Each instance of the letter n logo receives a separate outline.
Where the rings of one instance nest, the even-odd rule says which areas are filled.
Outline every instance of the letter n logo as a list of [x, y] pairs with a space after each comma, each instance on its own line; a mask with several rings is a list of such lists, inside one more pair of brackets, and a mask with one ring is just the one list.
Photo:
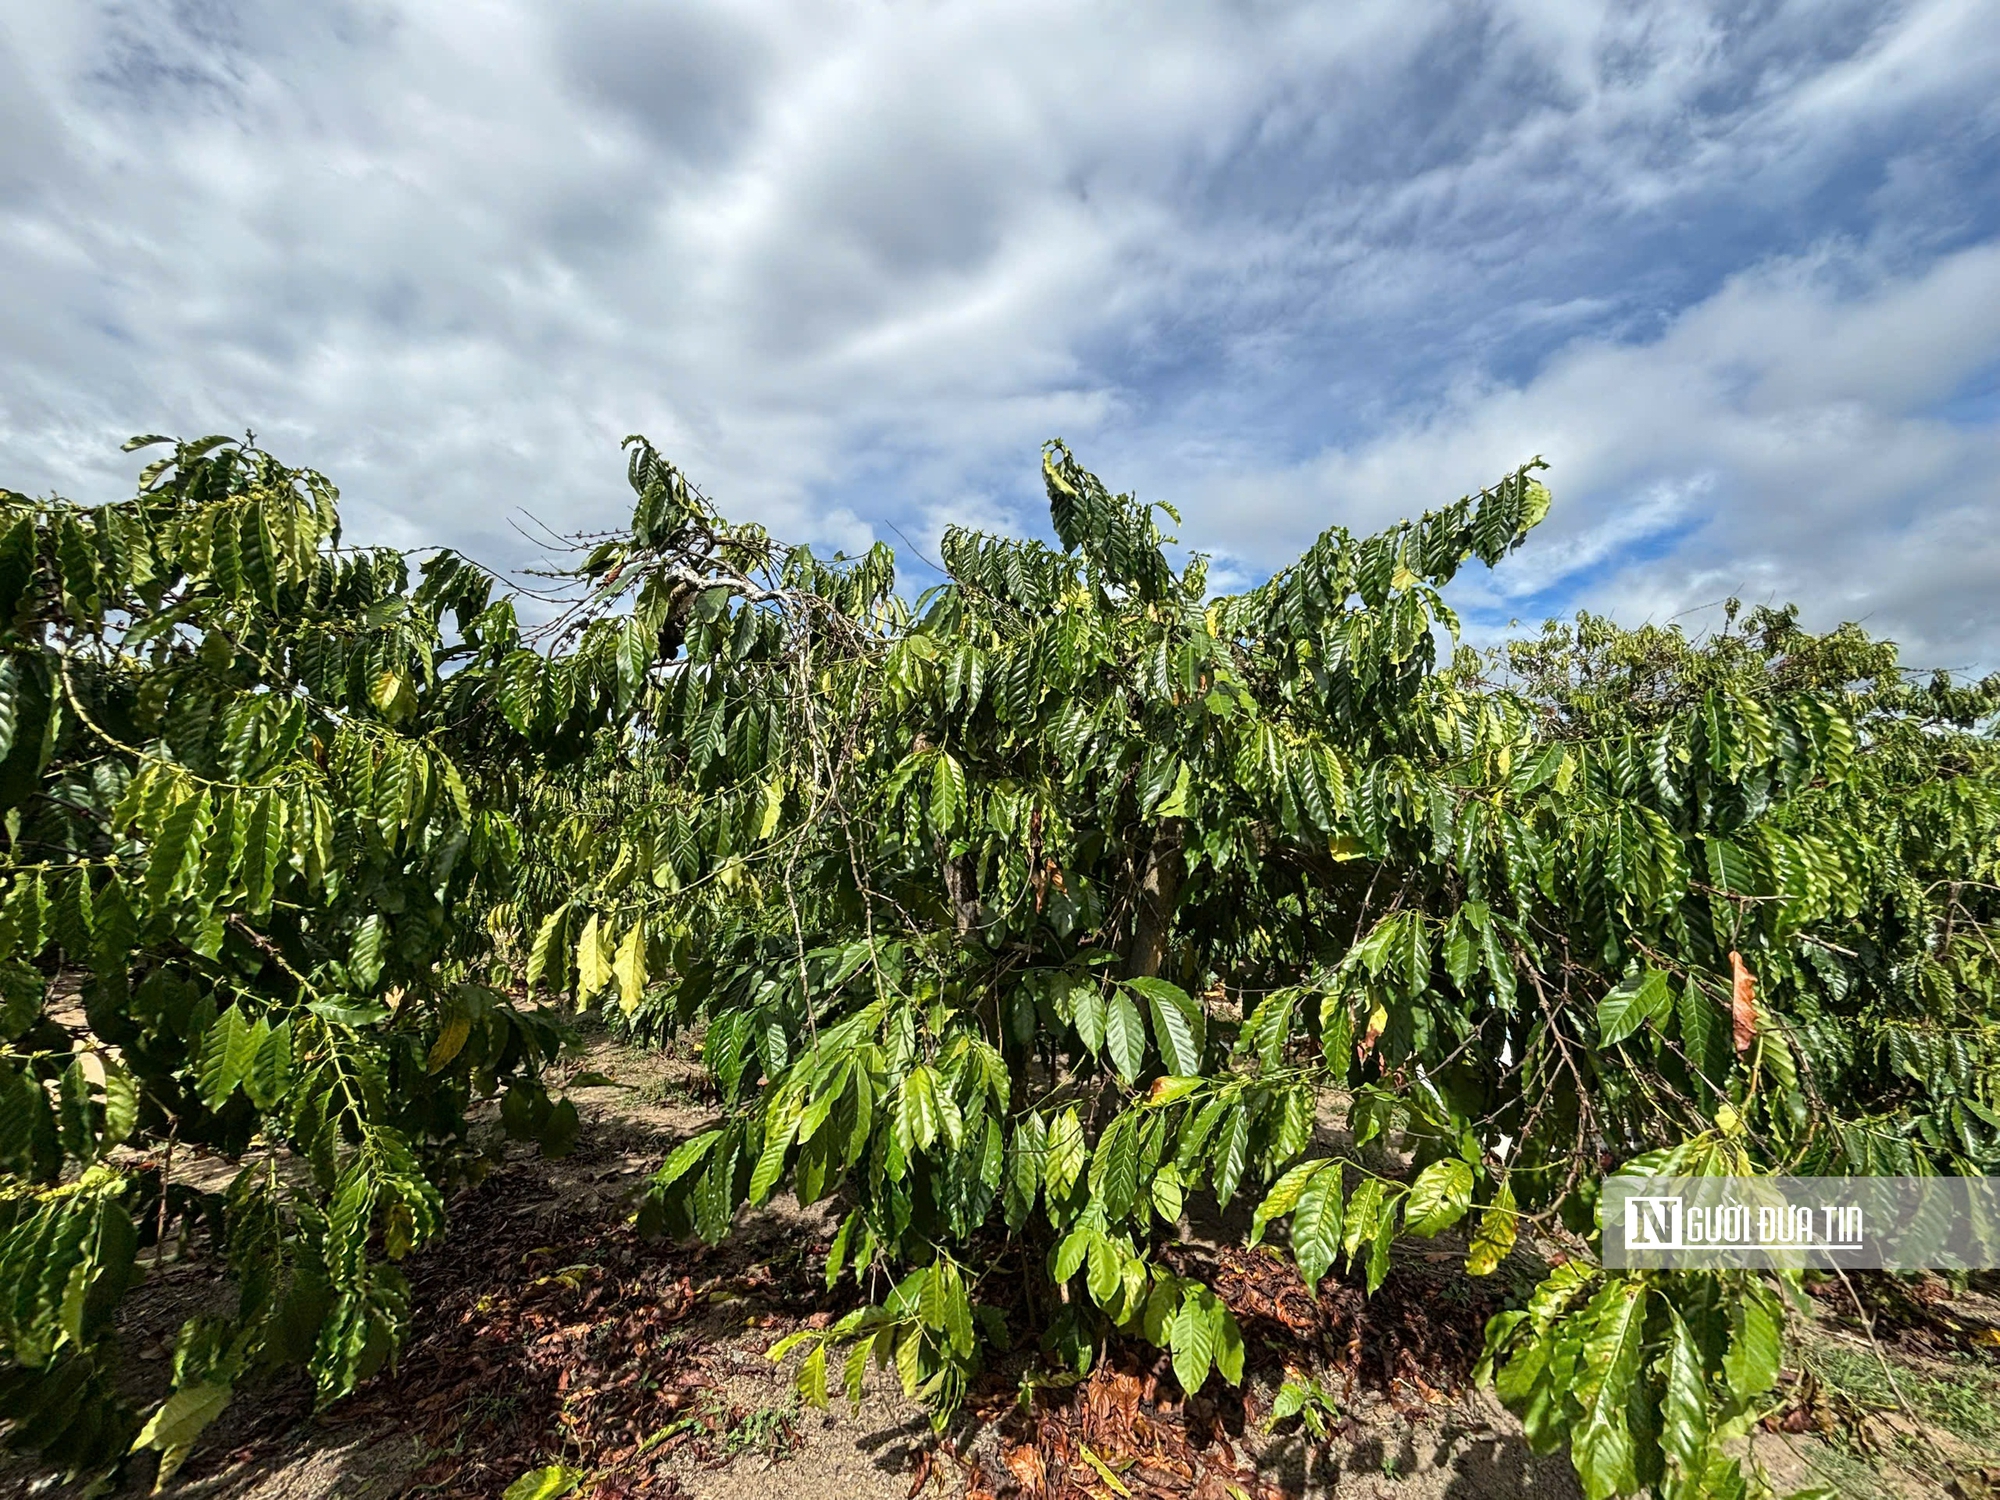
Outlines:
[[1682, 1248], [1682, 1202], [1678, 1197], [1634, 1196], [1625, 1200], [1625, 1237], [1627, 1250], [1661, 1250]]

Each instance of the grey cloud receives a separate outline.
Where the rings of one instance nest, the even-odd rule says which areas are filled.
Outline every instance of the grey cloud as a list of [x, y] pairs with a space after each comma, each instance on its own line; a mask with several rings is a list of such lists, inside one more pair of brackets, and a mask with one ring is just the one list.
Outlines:
[[[1986, 433], [1926, 415], [1979, 360], [2000, 357], [2000, 329], [1935, 309], [1987, 294], [1973, 246], [1997, 233], [1965, 186], [1990, 181], [2000, 22], [1974, 3], [1725, 5], [1537, 3], [1171, 4], [1090, 10], [1048, 0], [930, 6], [503, 0], [259, 0], [58, 5], [0, 1], [0, 148], [0, 482], [94, 497], [122, 489], [131, 469], [110, 450], [128, 431], [256, 427], [272, 445], [343, 483], [357, 534], [464, 544], [502, 563], [528, 555], [504, 517], [523, 506], [558, 524], [608, 524], [620, 509], [619, 436], [646, 429], [727, 505], [790, 534], [850, 547], [895, 525], [924, 542], [950, 517], [1036, 522], [1034, 444], [1061, 431], [1113, 480], [1187, 507], [1190, 539], [1228, 545], [1243, 570], [1270, 563], [1333, 516], [1371, 517], [1454, 493], [1539, 446], [1557, 460], [1564, 498], [1536, 586], [1656, 604], [1616, 568], [1629, 547], [1694, 527], [1674, 563], [1695, 577], [1731, 555], [1848, 598], [1819, 539], [1737, 516], [1757, 504], [1884, 550], [1859, 604], [1945, 648], [1984, 631], [1947, 590], [1894, 582], [1934, 545], [1945, 502], [1980, 507]], [[1864, 152], [1885, 163], [1848, 223], [1816, 230], [1810, 206]], [[1528, 598], [1528, 561], [1492, 607]], [[1808, 265], [1810, 239], [1848, 246]]]
[[727, 157], [753, 128], [773, 58], [771, 46], [744, 8], [717, 4], [655, 5], [636, 0], [582, 0], [558, 9], [552, 19], [557, 51], [572, 86], [584, 97], [603, 104], [630, 120], [674, 157], [696, 165], [712, 164]]

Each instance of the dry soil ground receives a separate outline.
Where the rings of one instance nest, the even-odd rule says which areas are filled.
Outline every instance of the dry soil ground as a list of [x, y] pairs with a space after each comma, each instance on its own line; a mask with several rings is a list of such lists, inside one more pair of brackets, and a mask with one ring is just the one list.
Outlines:
[[[1576, 1496], [1566, 1460], [1531, 1455], [1514, 1420], [1465, 1381], [1486, 1315], [1536, 1273], [1524, 1250], [1495, 1278], [1467, 1279], [1449, 1242], [1408, 1250], [1373, 1301], [1332, 1282], [1314, 1302], [1277, 1258], [1195, 1239], [1171, 1253], [1235, 1307], [1253, 1347], [1247, 1388], [1183, 1401], [1165, 1365], [1140, 1348], [1119, 1348], [1087, 1385], [1016, 1399], [1027, 1352], [1003, 1362], [944, 1444], [890, 1376], [874, 1372], [860, 1410], [803, 1411], [765, 1351], [786, 1332], [836, 1315], [817, 1273], [832, 1227], [824, 1213], [777, 1206], [748, 1216], [722, 1248], [643, 1244], [630, 1230], [628, 1200], [647, 1169], [712, 1115], [693, 1063], [599, 1039], [573, 1067], [615, 1080], [574, 1090], [586, 1121], [576, 1151], [557, 1163], [507, 1145], [489, 1176], [453, 1203], [450, 1233], [411, 1261], [416, 1333], [395, 1368], [318, 1417], [300, 1384], [245, 1392], [210, 1433], [175, 1485], [190, 1500], [388, 1500], [398, 1496], [497, 1497], [525, 1471], [558, 1462], [589, 1475], [598, 1500], [632, 1496], [905, 1500], [914, 1495], [1060, 1497], [1190, 1496], [1200, 1500], [1330, 1495], [1455, 1500]], [[2000, 1311], [1989, 1286], [1955, 1289], [1936, 1279], [1861, 1285], [1865, 1322], [1842, 1284], [1822, 1287], [1787, 1374], [1789, 1403], [1753, 1440], [1783, 1488], [1823, 1483], [1842, 1496], [2000, 1495]], [[121, 1337], [139, 1353], [140, 1385], [160, 1385], [179, 1321], [227, 1294], [199, 1257], [158, 1268], [130, 1299]], [[1271, 1397], [1287, 1366], [1316, 1369], [1341, 1402], [1341, 1420], [1327, 1443], [1266, 1426]], [[72, 1488], [18, 1460], [0, 1457], [0, 1493], [64, 1497]], [[125, 1487], [142, 1494], [150, 1476], [136, 1465]]]

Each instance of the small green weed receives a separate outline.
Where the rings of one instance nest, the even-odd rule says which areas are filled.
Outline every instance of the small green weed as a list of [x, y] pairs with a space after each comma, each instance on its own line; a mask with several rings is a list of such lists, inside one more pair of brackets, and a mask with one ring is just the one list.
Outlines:
[[1967, 1360], [1946, 1374], [1896, 1367], [1893, 1385], [1873, 1350], [1828, 1341], [1804, 1350], [1804, 1360], [1828, 1392], [1861, 1407], [1881, 1411], [1899, 1410], [1905, 1401], [1918, 1419], [1941, 1428], [1974, 1447], [2000, 1452], [2000, 1378], [1987, 1368]]
[[774, 1459], [789, 1451], [797, 1442], [796, 1419], [797, 1410], [795, 1402], [782, 1406], [760, 1407], [727, 1424], [720, 1433], [722, 1450], [725, 1455], [733, 1457], [748, 1453], [758, 1453]]
[[1336, 1399], [1317, 1380], [1296, 1370], [1288, 1370], [1286, 1380], [1276, 1395], [1266, 1430], [1294, 1416], [1299, 1417], [1303, 1429], [1317, 1440], [1325, 1441], [1340, 1415]]

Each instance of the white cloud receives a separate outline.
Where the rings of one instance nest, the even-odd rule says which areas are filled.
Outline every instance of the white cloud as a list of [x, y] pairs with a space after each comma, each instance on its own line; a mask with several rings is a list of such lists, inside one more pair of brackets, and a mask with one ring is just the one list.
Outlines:
[[[1496, 608], [1539, 588], [1666, 609], [1711, 569], [1859, 610], [1935, 652], [1994, 655], [1975, 594], [1979, 553], [1946, 542], [1952, 506], [1989, 516], [1993, 416], [1954, 424], [1931, 410], [2000, 353], [1989, 304], [2000, 14], [1974, 0], [1612, 4], [1569, 0], [1184, 3], [1104, 10], [1037, 0], [939, 5], [633, 0], [0, 0], [0, 482], [97, 498], [129, 482], [114, 444], [129, 431], [254, 427], [276, 450], [341, 482], [354, 532], [404, 542], [449, 540], [504, 562], [525, 554], [505, 518], [521, 506], [558, 525], [607, 525], [621, 510], [618, 438], [644, 429], [727, 506], [789, 534], [850, 548], [899, 527], [926, 548], [949, 519], [1037, 524], [1035, 446], [1058, 431], [1113, 480], [1183, 504], [1189, 537], [1266, 566], [1329, 517], [1379, 518], [1465, 487], [1537, 447], [1559, 463], [1551, 538], [1494, 582]], [[1619, 559], [1666, 536], [1685, 589], [1618, 572]], [[1840, 549], [1867, 546], [1868, 577], [1843, 572]]]
[[[1986, 245], [1940, 259], [1919, 275], [1896, 278], [1832, 254], [1743, 274], [1648, 343], [1574, 343], [1522, 385], [1464, 387], [1417, 422], [1280, 472], [1231, 480], [1229, 534], [1263, 536], [1265, 558], [1291, 551], [1309, 534], [1315, 512], [1331, 509], [1361, 525], [1380, 524], [1496, 477], [1536, 451], [1551, 457], [1557, 504], [1543, 530], [1487, 580], [1469, 576], [1465, 597], [1490, 609], [1515, 609], [1571, 582], [1574, 600], [1631, 618], [1665, 618], [1732, 593], [1756, 602], [1799, 602], [1821, 627], [1856, 618], [1903, 640], [1922, 665], [2000, 665], [2000, 621], [1989, 609], [2000, 563], [2000, 432], [1940, 415], [1945, 399], [2000, 358], [2000, 246]], [[1869, 282], [1862, 294], [1842, 290], [1857, 277]], [[1648, 555], [1620, 566], [1635, 547]]]

